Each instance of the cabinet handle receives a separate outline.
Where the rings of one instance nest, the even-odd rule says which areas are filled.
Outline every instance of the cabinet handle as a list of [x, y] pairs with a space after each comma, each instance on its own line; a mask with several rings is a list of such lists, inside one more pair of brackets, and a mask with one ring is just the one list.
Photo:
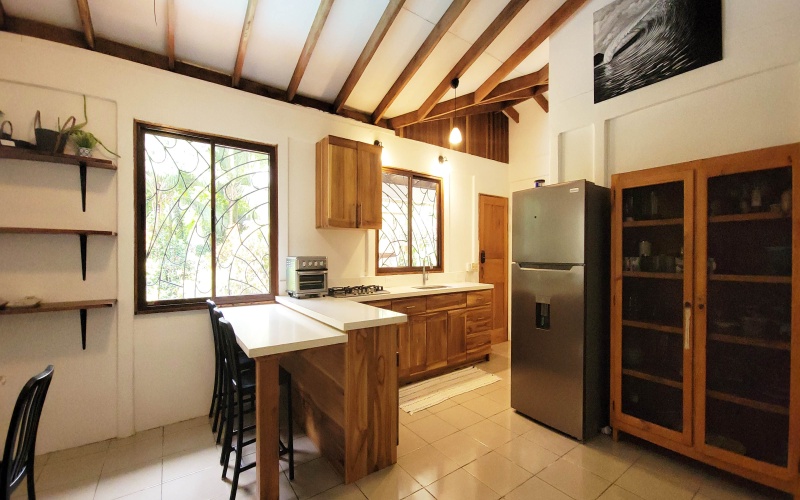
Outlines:
[[690, 302], [686, 302], [684, 306], [684, 349], [688, 351], [691, 347], [691, 320], [692, 310]]
[[416, 307], [417, 306], [411, 305], [413, 306], [406, 306], [406, 309], [412, 309]]

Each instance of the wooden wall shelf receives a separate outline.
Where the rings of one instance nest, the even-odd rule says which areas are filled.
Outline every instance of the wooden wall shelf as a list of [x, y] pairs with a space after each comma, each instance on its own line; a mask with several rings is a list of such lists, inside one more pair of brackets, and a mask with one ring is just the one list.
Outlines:
[[0, 146], [0, 159], [15, 159], [27, 161], [33, 161], [67, 165], [77, 165], [79, 169], [82, 207], [82, 211], [86, 212], [86, 171], [87, 167], [116, 171], [117, 167], [109, 160], [74, 155], [60, 154], [51, 154], [39, 151], [13, 147], [4, 146]]
[[79, 229], [61, 229], [39, 228], [13, 227], [0, 227], [0, 233], [15, 234], [35, 234], [78, 235], [80, 240], [82, 278], [84, 280], [86, 280], [86, 266], [87, 244], [87, 235], [116, 236], [116, 232], [110, 231]]
[[86, 348], [86, 325], [87, 309], [114, 307], [118, 299], [101, 299], [99, 300], [91, 300], [60, 302], [44, 302], [35, 307], [25, 308], [12, 308], [0, 309], [0, 315], [11, 315], [40, 313], [70, 311], [78, 310], [80, 314], [82, 347], [84, 351]]

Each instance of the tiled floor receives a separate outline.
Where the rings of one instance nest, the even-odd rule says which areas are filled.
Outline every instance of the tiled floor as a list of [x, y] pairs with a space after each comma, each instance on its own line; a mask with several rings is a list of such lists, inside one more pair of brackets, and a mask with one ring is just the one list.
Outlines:
[[[604, 500], [718, 500], [784, 498], [788, 496], [733, 477], [640, 442], [624, 439], [617, 443], [603, 435], [583, 445], [524, 418], [509, 408], [509, 343], [494, 346], [492, 359], [480, 367], [498, 374], [504, 380], [456, 397], [410, 416], [401, 411], [400, 439], [397, 464], [347, 486], [305, 435], [296, 436], [296, 474], [294, 482], [281, 473], [281, 498], [359, 499], [462, 500], [476, 499], [541, 500], [599, 499]], [[107, 441], [41, 456], [37, 462], [37, 496], [41, 499], [227, 499], [231, 483], [220, 479], [219, 453], [206, 418], [200, 418], [140, 433], [130, 438]], [[242, 474], [237, 499], [254, 498], [254, 469]], [[12, 498], [25, 499], [23, 486]]]

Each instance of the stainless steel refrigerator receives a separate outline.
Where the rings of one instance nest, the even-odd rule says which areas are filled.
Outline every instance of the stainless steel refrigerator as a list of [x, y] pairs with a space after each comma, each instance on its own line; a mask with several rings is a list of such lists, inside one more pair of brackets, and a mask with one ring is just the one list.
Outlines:
[[609, 380], [609, 318], [610, 190], [582, 180], [515, 192], [512, 196], [511, 407], [544, 424], [580, 440], [587, 440], [608, 423]]

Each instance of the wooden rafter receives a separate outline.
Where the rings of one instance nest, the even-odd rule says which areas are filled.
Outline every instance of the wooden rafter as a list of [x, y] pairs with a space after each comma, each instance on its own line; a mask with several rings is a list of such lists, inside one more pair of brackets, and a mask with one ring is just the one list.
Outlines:
[[562, 25], [579, 9], [585, 4], [588, 0], [566, 0], [509, 58], [476, 90], [475, 97], [477, 102], [481, 101], [496, 87], [529, 55], [543, 42]]
[[534, 96], [534, 100], [538, 103], [545, 113], [549, 113], [549, 103], [547, 99], [541, 94], [538, 94]]
[[[476, 102], [474, 93], [467, 94], [457, 97], [454, 109], [461, 110], [478, 104], [498, 102], [523, 98], [532, 98], [537, 89], [541, 87], [543, 82], [547, 80], [549, 72], [546, 65], [542, 70], [504, 82], [502, 88], [498, 87], [498, 92], [482, 102]], [[401, 128], [419, 121], [416, 110], [393, 118], [388, 121], [390, 128], [395, 129]], [[451, 112], [454, 106], [453, 99], [437, 103], [431, 110], [426, 118], [436, 117]]]
[[382, 16], [345, 82], [334, 102], [334, 113], [340, 113], [349, 97], [391, 26], [404, 4], [406, 0], [390, 0]]
[[248, 3], [244, 20], [233, 73], [232, 78], [232, 87], [238, 87], [246, 54], [248, 42], [250, 37], [252, 26], [258, 0], [248, 0]]
[[529, 89], [536, 86], [549, 83], [549, 63], [536, 72], [516, 78], [502, 82], [493, 89], [490, 93], [480, 100], [476, 99], [476, 103], [486, 101], [525, 89]]
[[6, 19], [5, 11], [2, 4], [2, 1], [0, 0], [0, 28], [4, 28], [5, 26], [5, 17]]
[[[12, 33], [37, 38], [78, 48], [86, 49], [85, 41], [81, 32], [32, 20], [18, 18], [6, 15], [5, 31]], [[168, 56], [161, 54], [157, 54], [149, 51], [101, 38], [96, 38], [96, 52], [108, 55], [132, 62], [163, 70], [169, 70]], [[231, 81], [230, 74], [218, 72], [176, 60], [174, 67], [175, 73], [207, 82], [228, 87]], [[285, 91], [260, 83], [242, 77], [238, 90], [260, 96], [284, 102], [288, 101]], [[293, 101], [300, 105], [330, 113], [331, 107], [330, 103], [299, 95]], [[370, 123], [370, 115], [352, 110], [344, 109], [342, 115], [366, 123]], [[381, 121], [377, 125], [387, 127], [386, 121]]]
[[501, 111], [519, 104], [531, 98], [523, 98], [509, 101], [475, 105], [465, 109], [455, 112], [451, 111], [434, 117], [430, 116], [422, 122], [427, 122], [445, 119], [449, 119], [455, 116], [459, 117], [470, 116]]
[[517, 99], [528, 98], [532, 98], [547, 91], [550, 87], [546, 84], [521, 90], [500, 96], [486, 99], [480, 103], [500, 102]]
[[519, 113], [513, 106], [509, 106], [502, 111], [508, 118], [512, 119], [515, 123], [519, 123], [520, 119], [520, 117]]
[[479, 37], [458, 62], [449, 72], [417, 111], [417, 122], [425, 119], [438, 102], [448, 91], [452, 80], [464, 74], [511, 21], [522, 8], [527, 4], [529, 0], [511, 0], [506, 6]]
[[287, 89], [287, 100], [291, 102], [296, 95], [298, 88], [309, 62], [315, 47], [331, 9], [334, 0], [321, 0], [319, 7], [312, 25], [307, 39]]
[[401, 73], [387, 93], [383, 98], [372, 114], [372, 123], [376, 123], [383, 118], [386, 111], [426, 60], [464, 9], [468, 5], [470, 0], [454, 0], [442, 16], [418, 50]]
[[88, 0], [76, 0], [87, 46], [93, 50], [95, 47], [95, 36], [89, 7]]
[[167, 49], [168, 65], [170, 70], [175, 70], [175, 9], [174, 0], [167, 0]]

